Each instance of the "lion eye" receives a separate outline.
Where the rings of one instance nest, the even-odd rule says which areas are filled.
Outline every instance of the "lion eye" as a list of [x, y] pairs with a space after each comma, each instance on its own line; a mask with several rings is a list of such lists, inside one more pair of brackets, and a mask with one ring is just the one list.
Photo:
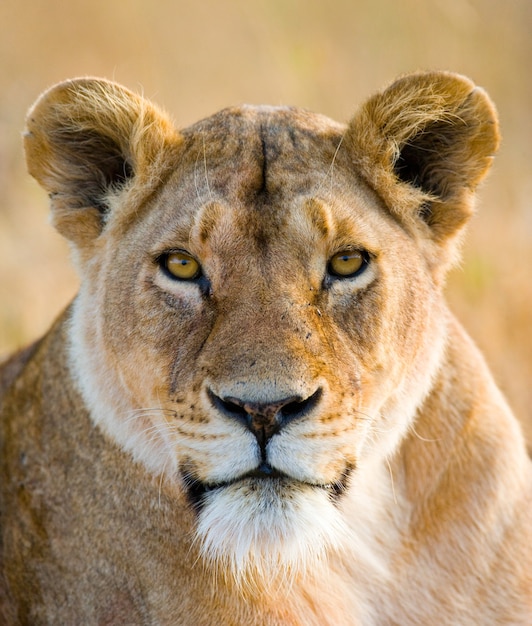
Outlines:
[[341, 278], [351, 278], [363, 272], [368, 263], [368, 255], [364, 251], [356, 250], [349, 250], [337, 253], [330, 259], [328, 267], [329, 273]]
[[182, 280], [192, 280], [198, 278], [201, 273], [201, 267], [197, 260], [187, 253], [179, 251], [166, 254], [162, 260], [162, 265], [170, 276]]

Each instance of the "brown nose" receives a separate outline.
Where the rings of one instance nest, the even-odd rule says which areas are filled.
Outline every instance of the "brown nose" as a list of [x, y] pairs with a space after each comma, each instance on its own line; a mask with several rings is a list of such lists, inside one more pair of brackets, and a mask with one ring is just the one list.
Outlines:
[[304, 417], [312, 411], [320, 401], [322, 391], [319, 389], [305, 399], [298, 396], [293, 396], [271, 402], [255, 402], [229, 396], [221, 398], [209, 390], [209, 396], [214, 407], [223, 414], [244, 423], [254, 435], [263, 451], [270, 438], [277, 433], [288, 423]]

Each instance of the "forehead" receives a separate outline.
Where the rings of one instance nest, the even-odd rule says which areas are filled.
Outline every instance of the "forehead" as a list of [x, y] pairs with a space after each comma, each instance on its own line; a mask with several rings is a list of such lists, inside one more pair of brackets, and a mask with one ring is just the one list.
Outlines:
[[237, 220], [244, 234], [253, 235], [257, 239], [271, 236], [295, 219], [303, 220], [303, 231], [309, 226], [324, 234], [332, 226], [331, 215], [343, 222], [343, 228], [353, 222], [358, 212], [358, 222], [365, 222], [363, 209], [371, 202], [371, 193], [357, 176], [349, 156], [341, 147], [345, 127], [324, 116], [293, 108], [244, 106], [225, 110], [184, 130], [184, 140], [179, 163], [157, 199], [158, 231], [177, 240], [190, 239], [192, 231], [201, 242], [207, 240], [212, 232], [227, 223], [232, 230]]
[[293, 108], [283, 107], [263, 107], [244, 106], [225, 110], [182, 131], [185, 141], [180, 169], [195, 169], [198, 186], [247, 202], [273, 195], [283, 189], [289, 179], [295, 187], [301, 181], [307, 183], [310, 163], [314, 172], [321, 170], [326, 171], [332, 161], [343, 136], [344, 127], [323, 116]]

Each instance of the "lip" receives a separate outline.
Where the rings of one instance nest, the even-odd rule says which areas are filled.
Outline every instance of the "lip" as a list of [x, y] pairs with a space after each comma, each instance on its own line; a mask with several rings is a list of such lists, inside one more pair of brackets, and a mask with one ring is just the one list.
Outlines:
[[353, 468], [347, 467], [338, 480], [327, 484], [314, 483], [298, 480], [264, 463], [256, 469], [228, 481], [212, 483], [200, 481], [190, 470], [182, 473], [189, 501], [194, 510], [199, 513], [203, 507], [206, 494], [248, 481], [275, 481], [279, 483], [285, 482], [287, 484], [298, 485], [326, 491], [333, 502], [337, 502], [347, 490], [349, 478]]

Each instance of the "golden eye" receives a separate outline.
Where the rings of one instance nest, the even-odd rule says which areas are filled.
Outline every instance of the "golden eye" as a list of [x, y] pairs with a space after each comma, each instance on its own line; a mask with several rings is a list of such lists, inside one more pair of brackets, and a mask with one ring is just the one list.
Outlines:
[[199, 263], [190, 255], [184, 252], [173, 252], [166, 255], [163, 259], [163, 263], [164, 267], [171, 276], [181, 280], [192, 280], [199, 277], [201, 270]]
[[330, 273], [336, 276], [345, 278], [348, 277], [352, 277], [362, 272], [367, 265], [368, 261], [367, 255], [365, 252], [358, 250], [348, 250], [337, 253], [330, 259], [328, 268]]

